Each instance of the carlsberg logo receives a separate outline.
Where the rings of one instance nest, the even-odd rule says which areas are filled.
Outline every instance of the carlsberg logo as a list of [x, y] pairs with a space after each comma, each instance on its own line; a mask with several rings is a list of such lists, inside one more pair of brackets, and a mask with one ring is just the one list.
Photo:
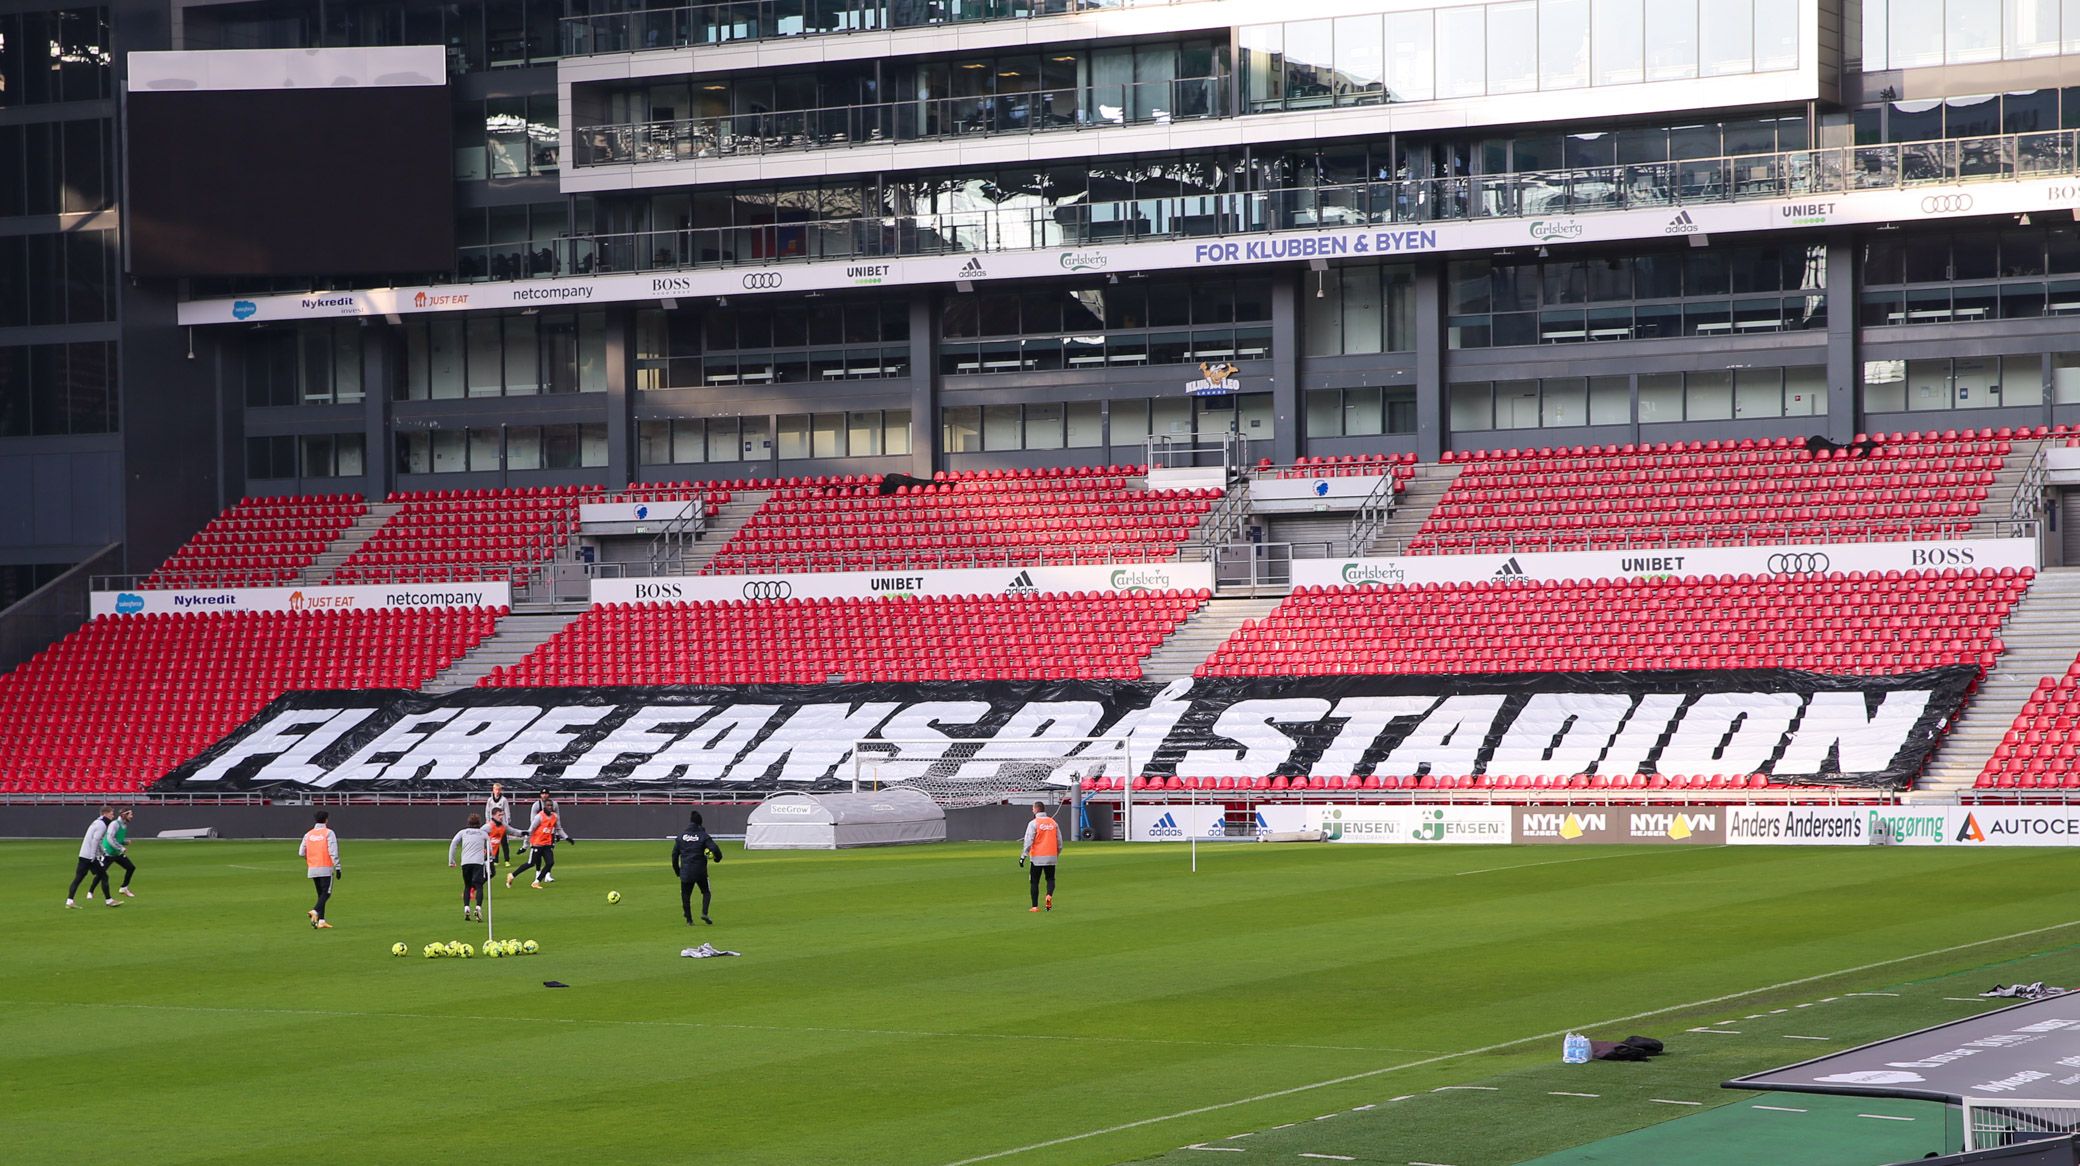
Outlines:
[[1149, 569], [1119, 568], [1111, 573], [1111, 586], [1119, 591], [1136, 592], [1170, 588], [1172, 584], [1170, 576], [1165, 571]]
[[1403, 581], [1405, 573], [1399, 566], [1353, 561], [1344, 564], [1341, 570], [1341, 577], [1346, 584], [1361, 586], [1397, 585]]

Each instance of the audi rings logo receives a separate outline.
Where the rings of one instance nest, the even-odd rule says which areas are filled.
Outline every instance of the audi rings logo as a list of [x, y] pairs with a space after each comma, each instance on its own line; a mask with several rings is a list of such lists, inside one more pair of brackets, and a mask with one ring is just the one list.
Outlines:
[[1771, 573], [1799, 575], [1826, 573], [1831, 567], [1831, 559], [1827, 554], [1816, 552], [1780, 553], [1771, 555], [1767, 561], [1767, 568]]
[[775, 272], [755, 272], [743, 276], [741, 282], [743, 287], [748, 290], [767, 290], [776, 289], [782, 286], [782, 274]]
[[1973, 197], [1969, 194], [1952, 194], [1950, 195], [1935, 195], [1924, 197], [1920, 202], [1920, 210], [1926, 214], [1969, 212], [1973, 206]]
[[754, 580], [743, 585], [742, 592], [744, 598], [756, 600], [789, 598], [792, 594], [792, 584], [785, 580]]

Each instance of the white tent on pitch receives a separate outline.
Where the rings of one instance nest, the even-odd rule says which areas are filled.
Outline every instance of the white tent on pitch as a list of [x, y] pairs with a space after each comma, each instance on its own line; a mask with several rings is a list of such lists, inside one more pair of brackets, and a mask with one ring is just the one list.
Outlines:
[[944, 809], [920, 791], [899, 787], [876, 792], [819, 794], [785, 793], [772, 795], [753, 810], [747, 822], [745, 849], [832, 849], [945, 841], [946, 833]]

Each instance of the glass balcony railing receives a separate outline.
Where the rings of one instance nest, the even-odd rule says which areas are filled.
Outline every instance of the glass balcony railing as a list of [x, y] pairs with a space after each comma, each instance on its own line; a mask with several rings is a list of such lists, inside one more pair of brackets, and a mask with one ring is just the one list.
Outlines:
[[855, 0], [746, 0], [742, 2], [668, 7], [562, 18], [563, 53], [568, 56], [645, 51], [771, 39], [1040, 18], [1109, 9], [1168, 6], [1202, 0], [897, 0], [893, 3], [862, 3]]
[[1751, 200], [1834, 195], [1939, 183], [2011, 180], [2080, 172], [2080, 130], [1826, 149], [1619, 166], [1101, 202], [1043, 202], [1040, 194], [1007, 189], [995, 208], [938, 214], [880, 216], [726, 228], [597, 234], [556, 240], [546, 253], [540, 245], [502, 265], [512, 278], [772, 264], [793, 261], [837, 261], [1013, 251], [1356, 226], [1570, 215]]
[[578, 166], [660, 163], [1001, 134], [1029, 134], [1112, 126], [1158, 124], [1228, 116], [1226, 80], [1208, 77], [1107, 86], [1097, 85], [980, 97], [958, 97], [575, 128], [572, 161]]

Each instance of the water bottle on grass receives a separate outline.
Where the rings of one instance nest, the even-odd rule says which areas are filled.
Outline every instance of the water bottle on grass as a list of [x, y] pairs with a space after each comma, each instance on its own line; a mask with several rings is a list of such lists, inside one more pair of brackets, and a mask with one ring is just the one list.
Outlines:
[[1571, 1032], [1565, 1036], [1563, 1043], [1563, 1064], [1584, 1064], [1590, 1059], [1590, 1041], [1585, 1035]]

